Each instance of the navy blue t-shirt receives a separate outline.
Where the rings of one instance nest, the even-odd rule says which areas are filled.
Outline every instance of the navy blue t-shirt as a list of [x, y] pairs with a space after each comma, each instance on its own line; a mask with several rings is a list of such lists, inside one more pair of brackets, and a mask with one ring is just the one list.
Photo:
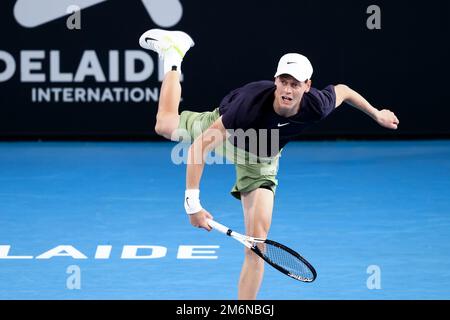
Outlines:
[[[311, 88], [309, 92], [304, 93], [300, 103], [299, 111], [296, 115], [289, 117], [284, 117], [277, 114], [273, 109], [274, 95], [276, 87], [273, 81], [260, 81], [250, 83], [240, 88], [234, 90], [224, 97], [219, 107], [219, 112], [222, 117], [224, 127], [228, 130], [235, 130], [240, 129], [244, 130], [254, 129], [259, 133], [263, 128], [268, 130], [266, 135], [256, 135], [259, 137], [267, 137], [267, 141], [268, 151], [260, 151], [258, 147], [258, 155], [263, 156], [273, 156], [291, 140], [300, 134], [306, 127], [319, 121], [331, 113], [335, 108], [336, 98], [334, 86], [330, 85], [322, 90]], [[244, 145], [238, 145], [237, 141], [233, 136], [230, 140], [235, 145], [253, 153], [253, 149], [249, 146], [248, 140]], [[278, 148], [272, 141], [270, 132], [274, 129], [278, 129], [275, 137], [279, 136]], [[258, 140], [258, 146], [261, 142]]]

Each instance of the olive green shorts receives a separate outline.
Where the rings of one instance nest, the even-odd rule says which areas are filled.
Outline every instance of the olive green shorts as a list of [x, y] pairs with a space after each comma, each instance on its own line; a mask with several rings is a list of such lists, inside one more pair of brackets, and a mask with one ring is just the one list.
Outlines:
[[[236, 198], [241, 199], [241, 193], [249, 192], [259, 188], [265, 188], [271, 190], [275, 194], [276, 188], [278, 184], [276, 177], [278, 170], [279, 157], [281, 153], [274, 157], [268, 158], [257, 157], [241, 149], [235, 147], [227, 140], [223, 146], [217, 148], [215, 151], [223, 155], [235, 165], [236, 173], [236, 181], [230, 193]], [[178, 128], [179, 136], [183, 136], [183, 139], [189, 138], [191, 142], [212, 125], [220, 116], [218, 107], [214, 111], [206, 112], [201, 112], [183, 111], [180, 116], [180, 123]]]

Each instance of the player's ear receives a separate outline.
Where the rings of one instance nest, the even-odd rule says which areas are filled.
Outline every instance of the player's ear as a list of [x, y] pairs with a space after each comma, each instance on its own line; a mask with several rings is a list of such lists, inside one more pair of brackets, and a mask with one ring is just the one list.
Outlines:
[[312, 82], [310, 79], [305, 81], [306, 87], [306, 88], [305, 92], [309, 92], [311, 88]]

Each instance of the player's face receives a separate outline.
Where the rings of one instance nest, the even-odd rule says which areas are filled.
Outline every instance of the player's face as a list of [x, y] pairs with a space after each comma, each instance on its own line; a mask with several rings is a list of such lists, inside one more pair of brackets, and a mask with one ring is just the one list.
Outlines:
[[300, 103], [304, 93], [309, 91], [310, 87], [310, 81], [301, 82], [289, 75], [279, 75], [275, 80], [275, 86], [276, 84], [274, 107], [276, 112], [281, 115], [286, 117], [294, 115], [298, 112]]

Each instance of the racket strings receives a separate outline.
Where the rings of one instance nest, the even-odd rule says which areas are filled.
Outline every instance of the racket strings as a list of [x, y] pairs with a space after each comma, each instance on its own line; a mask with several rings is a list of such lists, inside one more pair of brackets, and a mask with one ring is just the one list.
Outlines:
[[299, 278], [304, 281], [312, 281], [315, 277], [309, 266], [305, 264], [302, 260], [288, 251], [271, 243], [256, 243], [254, 248], [258, 251], [267, 259], [269, 263], [280, 267], [286, 270], [289, 274], [295, 278]]

